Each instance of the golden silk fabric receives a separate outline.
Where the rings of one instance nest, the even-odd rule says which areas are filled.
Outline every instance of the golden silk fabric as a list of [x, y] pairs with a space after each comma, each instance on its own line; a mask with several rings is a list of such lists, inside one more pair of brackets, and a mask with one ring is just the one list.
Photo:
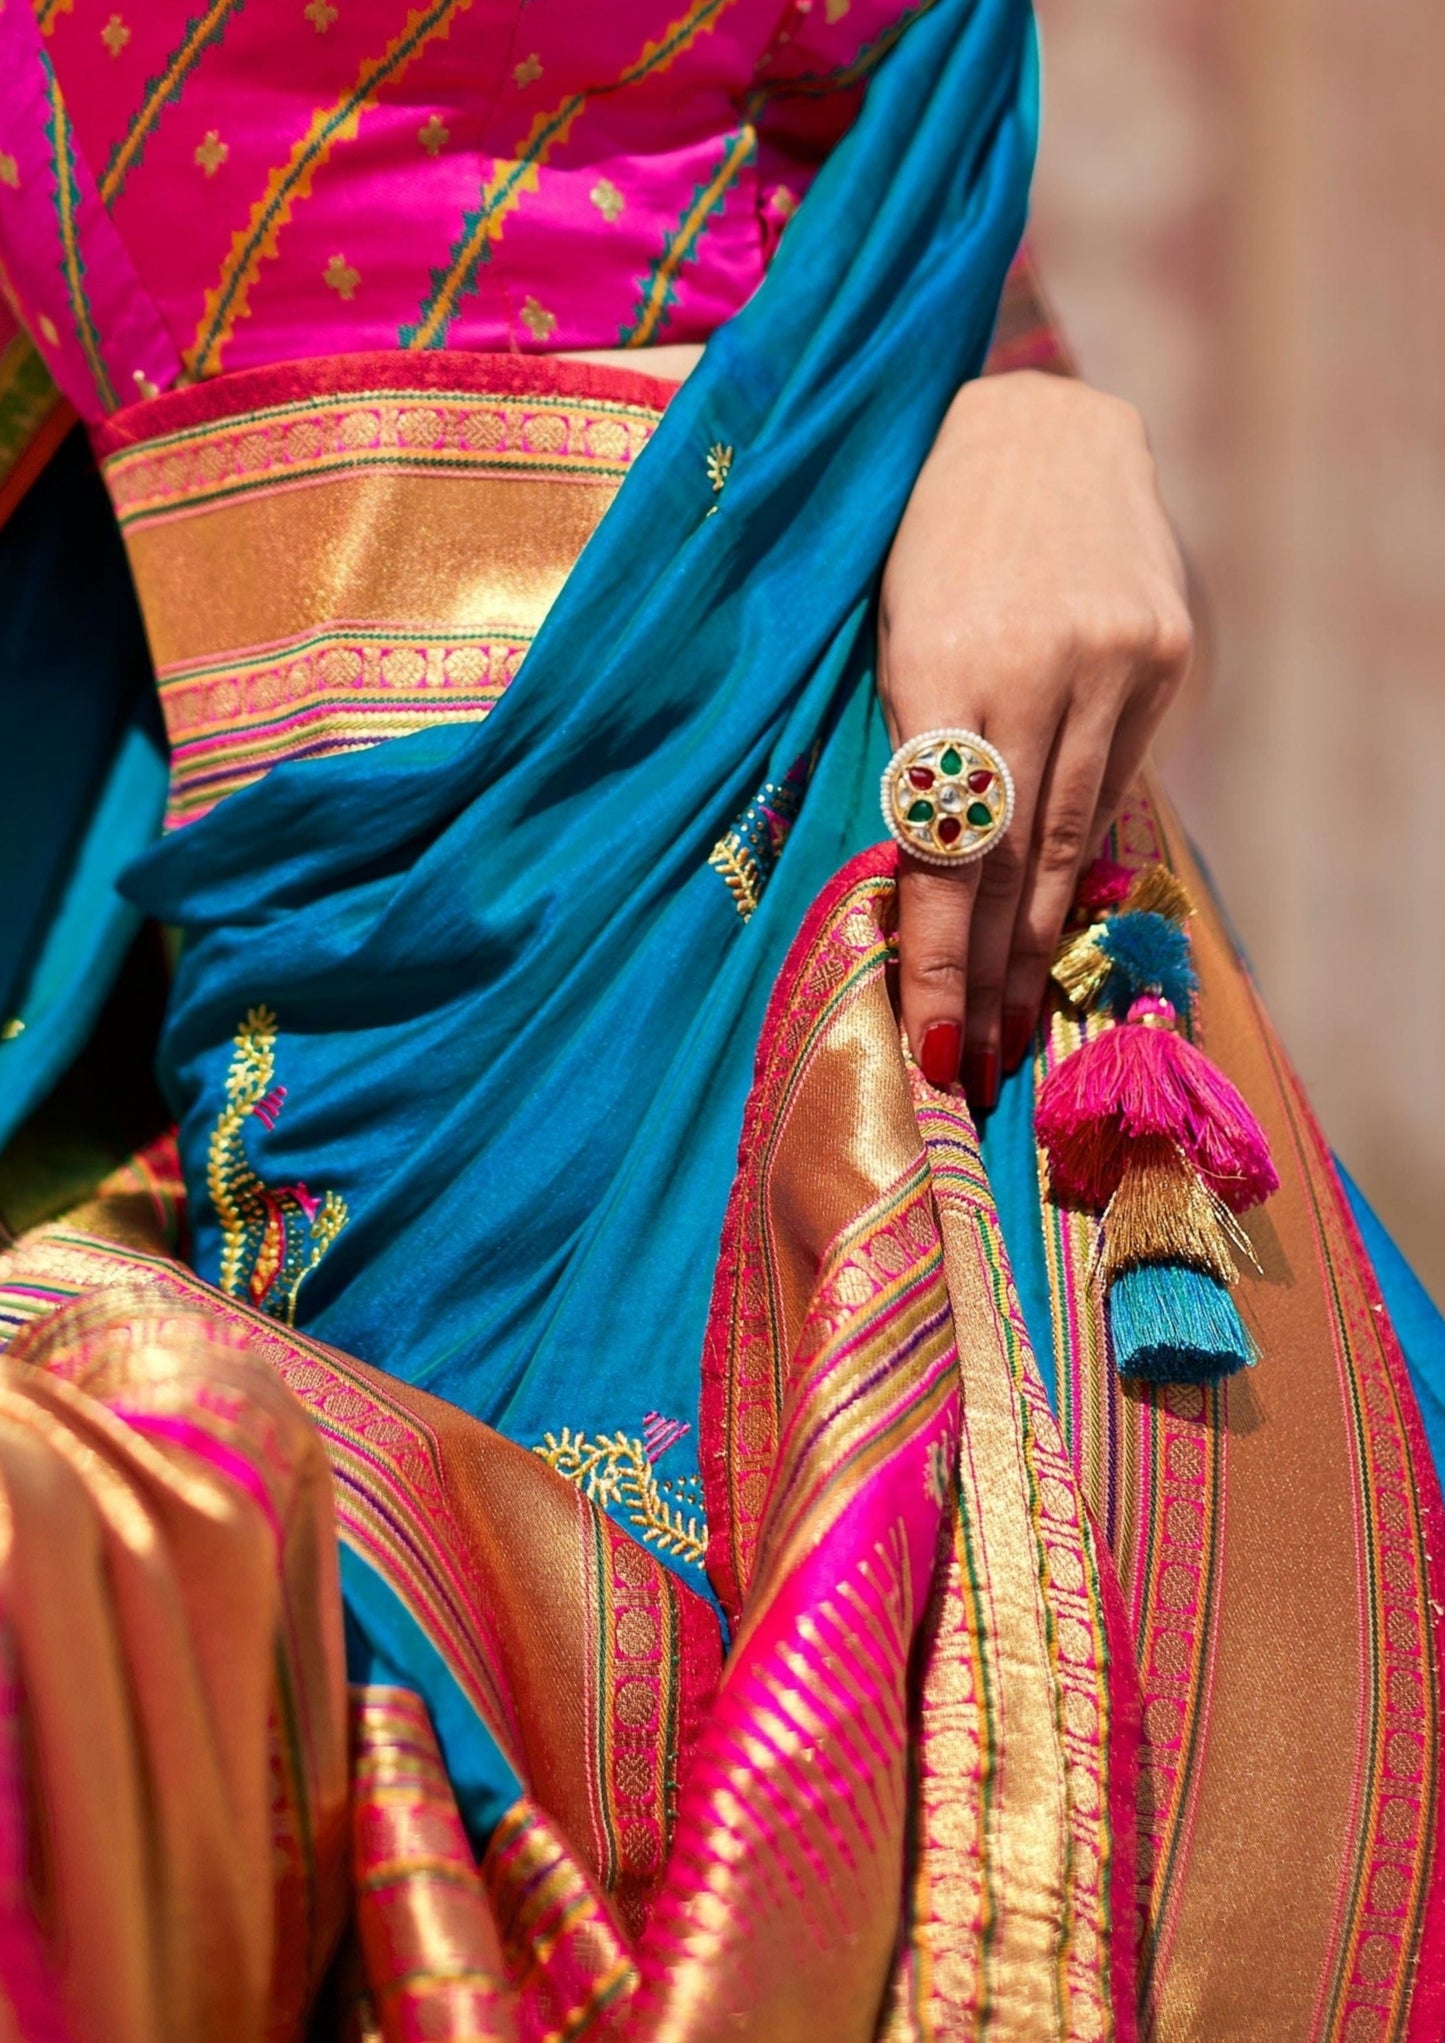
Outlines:
[[[78, 1310], [94, 1343], [112, 1284], [124, 1286], [108, 1321], [122, 1344], [141, 1288], [186, 1349], [198, 1311], [275, 1372], [307, 1409], [333, 1462], [339, 1532], [403, 1597], [510, 1758], [527, 1792], [474, 1873], [414, 1701], [363, 1698], [353, 1802], [355, 1924], [369, 1996], [387, 2038], [594, 2033], [653, 2038], [947, 2036], [986, 2019], [997, 2036], [1095, 2037], [1129, 2030], [1128, 1843], [1116, 1844], [1113, 1811], [1129, 1806], [1131, 1675], [1118, 1667], [1096, 1543], [1012, 1303], [973, 1134], [961, 1106], [923, 1094], [905, 1067], [886, 988], [891, 881], [873, 870], [839, 883], [805, 929], [774, 1003], [725, 1250], [708, 1365], [717, 1525], [742, 1581], [732, 1651], [721, 1677], [706, 1607], [546, 1464], [463, 1417], [216, 1294], [165, 1257], [110, 1245], [92, 1230], [43, 1229], [5, 1259], [7, 1299], [99, 1290], [86, 1304], [35, 1318], [11, 1351], [46, 1371], [68, 1372]], [[661, 1836], [638, 1821], [659, 1786]]]
[[192, 820], [281, 761], [356, 749], [428, 726], [482, 720], [509, 684], [556, 594], [656, 424], [672, 387], [649, 377], [569, 363], [450, 355], [438, 364], [384, 354], [254, 372], [129, 408], [96, 437], [142, 605], [172, 751], [171, 826]]
[[234, 2043], [299, 2037], [345, 1913], [347, 1726], [330, 1480], [319, 1440], [295, 1401], [242, 1337], [199, 1305], [126, 1290], [81, 1301], [61, 1316], [35, 1368], [18, 1352], [0, 1362], [0, 1645], [8, 1694], [4, 1728], [5, 1861], [0, 1888], [0, 1981], [17, 2037], [72, 2036], [87, 2043]]
[[[1044, 1204], [1044, 1226], [1056, 1320], [1061, 1414], [1086, 1493], [1113, 1555], [1139, 1657], [1144, 1707], [1140, 1816], [1141, 1999], [1160, 2038], [1427, 2037], [1438, 2023], [1441, 1959], [1440, 1756], [1443, 1546], [1439, 1488], [1395, 1337], [1324, 1140], [1168, 806], [1155, 798], [1132, 801], [1116, 829], [1119, 855], [1134, 866], [1161, 860], [1182, 876], [1199, 908], [1192, 924], [1204, 1047], [1240, 1088], [1269, 1134], [1281, 1191], [1245, 1222], [1259, 1266], [1245, 1269], [1237, 1297], [1261, 1364], [1215, 1388], [1146, 1389], [1120, 1382], [1106, 1352], [1092, 1219]], [[1056, 1015], [1040, 1072], [1078, 1043], [1079, 1024]], [[1425, 1949], [1436, 1950], [1433, 1979], [1418, 1969]]]

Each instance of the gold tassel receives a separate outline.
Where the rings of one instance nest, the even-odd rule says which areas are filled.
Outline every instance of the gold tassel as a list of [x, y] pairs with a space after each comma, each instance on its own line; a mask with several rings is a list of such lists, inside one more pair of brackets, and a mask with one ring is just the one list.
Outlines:
[[1142, 869], [1137, 875], [1120, 913], [1156, 913], [1181, 926], [1195, 910], [1185, 886], [1167, 867], [1156, 863]]
[[1067, 941], [1056, 957], [1051, 976], [1075, 1007], [1087, 1007], [1097, 995], [1111, 971], [1111, 962], [1101, 948], [1102, 924], [1095, 924]]
[[1239, 1256], [1254, 1262], [1253, 1249], [1237, 1220], [1206, 1185], [1177, 1145], [1159, 1137], [1138, 1142], [1132, 1149], [1123, 1176], [1104, 1213], [1098, 1260], [1106, 1283], [1140, 1265], [1170, 1263], [1208, 1272], [1227, 1286], [1237, 1281]]

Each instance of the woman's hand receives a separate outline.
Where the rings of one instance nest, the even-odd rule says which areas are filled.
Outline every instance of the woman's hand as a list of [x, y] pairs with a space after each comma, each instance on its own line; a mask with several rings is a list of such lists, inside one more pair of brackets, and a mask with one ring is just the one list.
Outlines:
[[1143, 424], [1132, 407], [1072, 380], [1022, 371], [970, 382], [955, 399], [911, 496], [884, 575], [880, 613], [879, 690], [893, 743], [944, 725], [971, 728], [1002, 751], [1017, 784], [1017, 805], [1010, 831], [984, 859], [954, 870], [929, 868], [903, 854], [899, 888], [901, 1005], [908, 1039], [927, 1079], [943, 1087], [961, 1074], [975, 1112], [994, 1105], [1002, 1069], [1014, 1070], [1026, 1054], [1080, 870], [1094, 855], [1192, 658], [1192, 633], [1182, 560], [1160, 498]]

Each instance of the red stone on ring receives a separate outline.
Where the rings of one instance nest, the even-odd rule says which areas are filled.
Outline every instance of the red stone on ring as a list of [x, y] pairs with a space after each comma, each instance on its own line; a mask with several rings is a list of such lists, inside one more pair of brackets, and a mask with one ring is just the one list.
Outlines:
[[935, 777], [933, 771], [925, 766], [913, 766], [908, 771], [908, 778], [913, 787], [920, 790], [927, 790], [933, 786]]
[[993, 771], [986, 769], [978, 769], [969, 774], [967, 784], [970, 790], [978, 795], [985, 792], [993, 782], [994, 776]]
[[962, 825], [956, 817], [944, 816], [938, 823], [938, 836], [943, 843], [951, 845], [958, 839], [962, 831]]

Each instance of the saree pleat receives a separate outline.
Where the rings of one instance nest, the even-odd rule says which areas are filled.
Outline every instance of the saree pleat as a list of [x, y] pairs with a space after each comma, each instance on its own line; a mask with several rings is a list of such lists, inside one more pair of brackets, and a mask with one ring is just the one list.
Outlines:
[[202, 1312], [158, 1310], [143, 1292], [80, 1301], [49, 1330], [42, 1367], [13, 1354], [0, 1367], [0, 1478], [4, 1501], [3, 1642], [9, 1699], [5, 1761], [4, 1982], [21, 2035], [73, 2036], [80, 2043], [299, 2037], [344, 1908], [346, 1723], [329, 1483], [316, 1436], [269, 1369]]

